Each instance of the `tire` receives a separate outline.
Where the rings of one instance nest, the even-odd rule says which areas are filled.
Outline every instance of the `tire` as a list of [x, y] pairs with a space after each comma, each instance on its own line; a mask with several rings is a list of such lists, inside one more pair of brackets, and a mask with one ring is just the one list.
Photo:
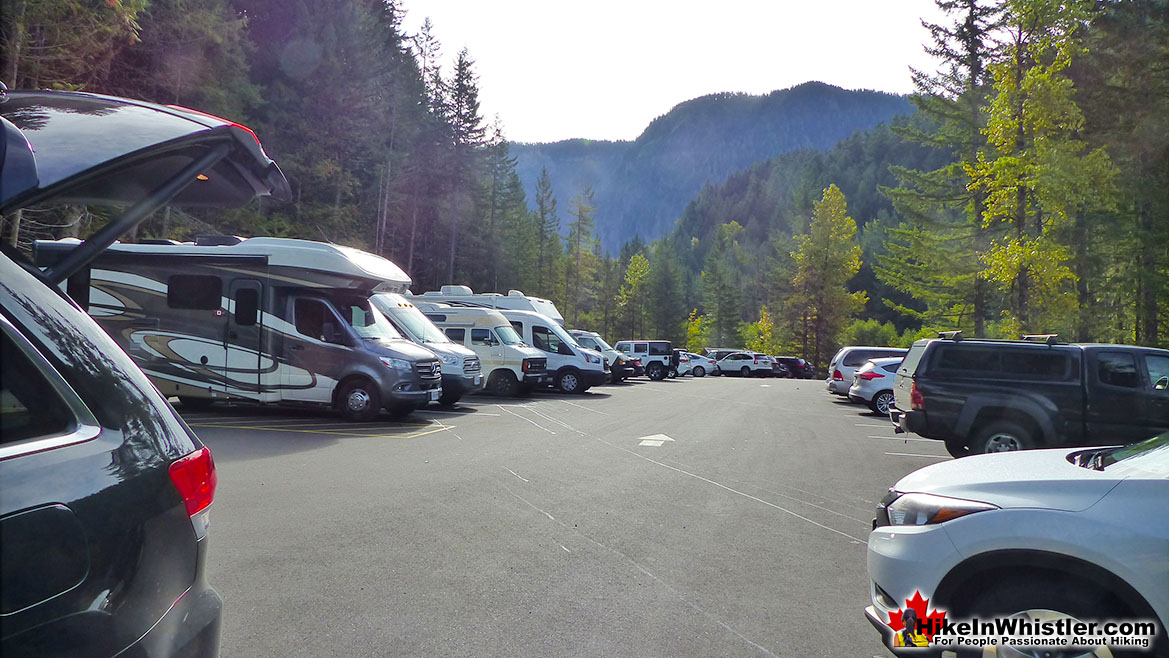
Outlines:
[[438, 403], [442, 406], [454, 406], [461, 398], [463, 394], [448, 393], [444, 391], [440, 396]]
[[740, 369], [740, 375], [743, 377], [750, 377], [751, 373], [750, 367], [744, 366]]
[[703, 366], [696, 366], [692, 371], [692, 375], [695, 377], [704, 377], [706, 373]]
[[677, 377], [677, 370], [672, 368], [670, 368], [667, 372], [667, 377], [672, 379]]
[[969, 443], [970, 453], [977, 454], [1032, 449], [1037, 447], [1037, 443], [1028, 431], [1018, 424], [1010, 421], [1000, 421], [989, 424], [976, 434], [974, 439]]
[[963, 439], [948, 438], [944, 440], [945, 446], [948, 452], [952, 457], [957, 458], [968, 456], [970, 452]]
[[491, 394], [503, 397], [516, 397], [520, 392], [520, 385], [514, 374], [510, 370], [503, 369], [493, 372], [489, 379], [487, 389]]
[[661, 363], [653, 362], [647, 368], [646, 375], [652, 380], [659, 381], [665, 378], [666, 373], [664, 368]]
[[[1002, 617], [1017, 617], [1043, 621], [1069, 617], [1078, 620], [1095, 620], [1133, 617], [1132, 613], [1122, 601], [1105, 589], [1085, 582], [1077, 582], [1073, 576], [1057, 573], [1051, 573], [1041, 581], [1018, 579], [995, 583], [990, 588], [975, 595], [971, 601], [956, 602], [951, 608], [957, 607], [964, 616], [972, 614], [981, 618]], [[1099, 655], [1091, 648], [1032, 654], [1024, 651], [1017, 655], [1039, 655], [1063, 658], [1088, 658]], [[1129, 656], [1150, 656], [1156, 653], [1137, 650], [1131, 652], [1113, 648], [1110, 655], [1118, 657]], [[981, 651], [968, 655], [983, 656]], [[1016, 655], [1012, 653], [999, 652], [1000, 655]]]
[[214, 399], [210, 398], [183, 396], [179, 396], [179, 400], [183, 408], [194, 411], [206, 410], [212, 407], [215, 401]]
[[869, 403], [870, 408], [876, 413], [888, 418], [889, 410], [894, 401], [894, 394], [890, 391], [881, 391], [876, 394]]
[[345, 420], [355, 422], [369, 422], [377, 418], [382, 406], [380, 392], [377, 387], [369, 379], [360, 378], [347, 381], [339, 388], [336, 394], [336, 407]]
[[568, 394], [576, 394], [583, 393], [586, 387], [579, 372], [574, 369], [570, 368], [561, 371], [557, 373], [555, 381], [556, 388], [562, 392]]

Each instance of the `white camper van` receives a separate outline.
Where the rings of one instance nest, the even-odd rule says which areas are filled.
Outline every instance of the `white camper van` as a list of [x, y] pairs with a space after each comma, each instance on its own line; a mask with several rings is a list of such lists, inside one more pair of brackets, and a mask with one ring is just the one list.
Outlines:
[[[115, 244], [67, 279], [67, 291], [134, 359], [164, 395], [177, 396], [185, 406], [204, 407], [218, 400], [246, 400], [262, 403], [302, 403], [332, 406], [348, 419], [368, 422], [384, 408], [399, 417], [440, 398], [441, 390], [440, 360], [432, 353], [406, 340], [369, 301], [373, 292], [401, 292], [410, 285], [410, 278], [391, 261], [359, 250], [324, 243], [280, 238], [215, 236], [190, 243]], [[80, 245], [78, 239], [36, 242], [35, 256], [38, 267], [52, 266]]]
[[543, 314], [530, 311], [506, 310], [500, 311], [523, 338], [525, 342], [542, 351], [547, 358], [548, 370], [554, 375], [553, 386], [564, 393], [583, 393], [590, 387], [604, 384], [607, 379], [605, 359], [598, 351], [582, 348], [562, 326]]
[[372, 298], [374, 305], [382, 312], [398, 332], [413, 342], [435, 353], [442, 361], [442, 392], [438, 403], [445, 405], [453, 405], [464, 395], [478, 392], [484, 389], [484, 379], [481, 369], [481, 361], [475, 352], [460, 343], [454, 343], [420, 311], [399, 293], [377, 293]]
[[496, 310], [476, 307], [461, 307], [421, 301], [414, 304], [425, 316], [441, 329], [451, 341], [471, 349], [479, 356], [486, 379], [486, 390], [494, 395], [511, 396], [528, 394], [538, 386], [552, 384], [552, 375], [548, 372], [546, 355], [541, 351], [526, 345], [507, 319]]
[[439, 291], [429, 291], [412, 297], [421, 298], [421, 301], [437, 302], [462, 306], [475, 306], [488, 308], [533, 311], [551, 318], [563, 327], [564, 319], [551, 300], [526, 295], [518, 290], [509, 290], [506, 295], [498, 293], [474, 293], [470, 287], [461, 285], [443, 285]]

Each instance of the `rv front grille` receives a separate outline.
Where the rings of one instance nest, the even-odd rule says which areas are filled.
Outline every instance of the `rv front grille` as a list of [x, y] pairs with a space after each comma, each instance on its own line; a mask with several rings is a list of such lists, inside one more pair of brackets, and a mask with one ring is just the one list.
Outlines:
[[475, 373], [481, 371], [481, 365], [480, 360], [476, 357], [469, 357], [464, 362], [464, 373]]
[[419, 376], [425, 379], [436, 378], [441, 378], [441, 365], [439, 361], [425, 361], [416, 363], [416, 369]]

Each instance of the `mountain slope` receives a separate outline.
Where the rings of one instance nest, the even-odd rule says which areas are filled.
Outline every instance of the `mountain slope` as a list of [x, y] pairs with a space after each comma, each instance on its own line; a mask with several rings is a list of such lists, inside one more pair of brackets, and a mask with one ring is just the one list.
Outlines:
[[719, 184], [731, 173], [785, 153], [804, 148], [825, 150], [859, 130], [866, 129], [912, 109], [905, 97], [873, 91], [849, 91], [815, 81], [762, 96], [730, 93], [711, 95], [684, 102], [656, 120], [633, 142], [571, 140], [549, 144], [516, 144], [511, 148], [531, 205], [540, 168], [547, 167], [563, 220], [567, 219], [574, 198], [590, 185], [594, 191], [597, 229], [605, 249], [612, 252], [636, 234], [648, 240], [667, 234], [686, 206], [707, 183]]

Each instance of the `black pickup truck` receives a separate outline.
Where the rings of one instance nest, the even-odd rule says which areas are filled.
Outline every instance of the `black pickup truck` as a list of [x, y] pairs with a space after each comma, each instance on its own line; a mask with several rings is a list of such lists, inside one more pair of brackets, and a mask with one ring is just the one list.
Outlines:
[[1110, 344], [1066, 344], [1047, 337], [1042, 342], [965, 339], [958, 334], [944, 338], [919, 340], [912, 347], [901, 364], [894, 383], [896, 407], [889, 413], [896, 430], [944, 441], [949, 452], [956, 457], [968, 454], [1045, 447], [1124, 444], [1142, 440], [1169, 430], [1169, 350]]

